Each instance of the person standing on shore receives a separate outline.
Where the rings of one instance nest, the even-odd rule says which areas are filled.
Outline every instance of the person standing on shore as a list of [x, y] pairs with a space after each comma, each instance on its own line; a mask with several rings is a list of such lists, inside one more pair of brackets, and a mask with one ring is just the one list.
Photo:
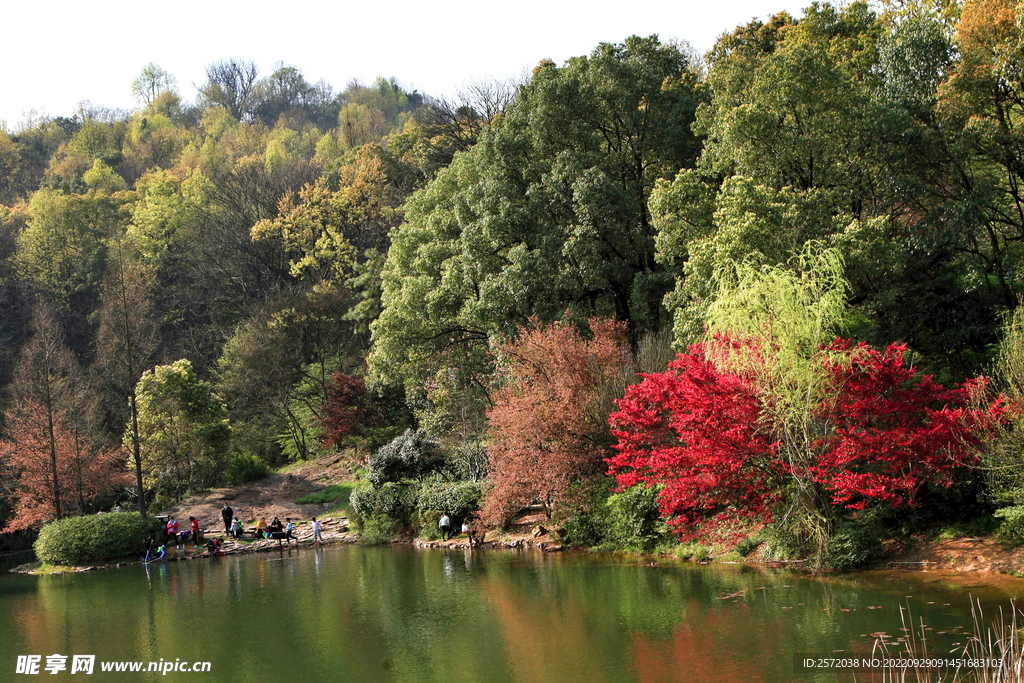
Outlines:
[[230, 533], [233, 519], [233, 510], [226, 502], [222, 509], [221, 514], [224, 522], [225, 528], [225, 533]]
[[312, 520], [313, 530], [313, 536], [314, 544], [318, 544], [323, 545], [323, 539], [321, 533], [321, 525], [317, 518], [313, 516]]
[[179, 549], [178, 532], [178, 524], [176, 518], [172, 517], [167, 521], [166, 530], [168, 538], [168, 543], [173, 540], [177, 549]]
[[193, 541], [194, 548], [198, 548], [199, 540], [199, 535], [200, 525], [198, 520], [194, 517], [190, 517], [191, 529], [191, 533]]
[[439, 527], [441, 534], [441, 541], [447, 540], [451, 533], [451, 520], [447, 513], [444, 512], [439, 522]]

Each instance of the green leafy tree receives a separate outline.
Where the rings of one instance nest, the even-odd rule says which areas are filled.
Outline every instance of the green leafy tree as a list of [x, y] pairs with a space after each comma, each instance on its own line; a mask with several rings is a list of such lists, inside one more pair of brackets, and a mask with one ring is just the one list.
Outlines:
[[137, 386], [144, 368], [148, 367], [157, 345], [156, 327], [152, 312], [151, 297], [153, 284], [152, 273], [132, 258], [129, 247], [122, 238], [114, 241], [111, 267], [104, 282], [103, 301], [99, 316], [97, 367], [100, 371], [106, 394], [113, 398], [106, 404], [112, 409], [107, 421], [113, 424], [129, 424], [122, 440], [129, 453], [129, 467], [135, 474], [136, 495], [140, 516], [146, 517], [146, 499], [144, 493], [143, 467]]
[[[197, 378], [189, 361], [182, 359], [168, 365], [161, 365], [143, 374], [136, 390], [139, 409], [138, 423], [145, 485], [152, 492], [177, 500], [189, 492], [201, 490], [217, 483], [230, 458], [231, 431], [225, 408], [208, 383]], [[132, 447], [133, 437], [131, 424], [125, 432], [125, 446]]]
[[95, 328], [90, 316], [98, 308], [108, 241], [123, 229], [123, 209], [132, 199], [130, 193], [89, 192], [86, 196], [50, 190], [41, 190], [33, 194], [28, 206], [30, 218], [25, 228], [17, 236], [17, 253], [18, 275], [29, 291], [34, 291], [53, 303], [68, 335], [68, 342], [74, 350], [84, 353], [90, 344], [90, 338]]
[[411, 395], [422, 395], [424, 383], [450, 368], [461, 368], [460, 388], [484, 387], [480, 375], [487, 371], [487, 341], [496, 333], [512, 334], [534, 316], [543, 322], [558, 318], [568, 309], [584, 314], [609, 314], [627, 322], [633, 335], [661, 327], [664, 316], [660, 301], [672, 281], [654, 259], [654, 229], [646, 203], [654, 183], [693, 163], [700, 145], [689, 129], [701, 93], [684, 53], [653, 38], [631, 37], [622, 44], [602, 44], [589, 56], [572, 58], [562, 67], [543, 62], [500, 123], [485, 130], [479, 141], [407, 202], [406, 223], [395, 232], [383, 279], [383, 312], [373, 326], [374, 347], [369, 359], [371, 369], [387, 378], [405, 383]]

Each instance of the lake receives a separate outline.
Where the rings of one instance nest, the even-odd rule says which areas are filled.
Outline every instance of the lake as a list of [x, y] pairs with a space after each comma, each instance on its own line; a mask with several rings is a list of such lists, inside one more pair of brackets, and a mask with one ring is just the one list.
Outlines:
[[[878, 630], [900, 637], [900, 606], [908, 606], [931, 627], [931, 652], [948, 651], [971, 626], [969, 593], [980, 599], [989, 616], [1021, 592], [1024, 582], [1016, 579], [954, 580], [927, 572], [883, 572], [817, 579], [793, 573], [730, 565], [696, 565], [626, 556], [536, 552], [423, 550], [408, 546], [373, 548], [335, 546], [320, 550], [306, 549], [41, 577], [0, 575], [0, 681], [34, 679], [14, 675], [18, 655], [65, 655], [95, 655], [98, 680], [282, 682], [286, 681], [518, 681], [522, 682], [569, 681], [853, 681], [852, 673], [806, 673], [793, 670], [797, 653], [867, 652]], [[116, 660], [210, 662], [210, 673], [101, 673], [100, 663]], [[66, 671], [52, 679], [82, 679]]]

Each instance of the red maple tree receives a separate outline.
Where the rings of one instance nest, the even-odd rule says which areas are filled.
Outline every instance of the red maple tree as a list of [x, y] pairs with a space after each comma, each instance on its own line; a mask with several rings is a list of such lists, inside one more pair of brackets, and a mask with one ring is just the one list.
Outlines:
[[914, 503], [916, 494], [926, 482], [949, 486], [952, 469], [978, 463], [979, 433], [1003, 417], [1005, 408], [999, 399], [980, 409], [971, 400], [972, 393], [985, 388], [985, 378], [971, 380], [949, 390], [905, 363], [906, 345], [891, 344], [884, 352], [845, 340], [838, 340], [830, 346], [834, 358], [847, 358], [846, 362], [827, 361], [826, 368], [838, 390], [834, 404], [821, 407], [820, 415], [831, 427], [814, 445], [819, 451], [813, 471], [816, 480], [831, 493], [833, 503], [861, 510], [872, 500], [898, 506]]
[[611, 441], [607, 419], [612, 403], [613, 394], [632, 374], [625, 324], [596, 318], [589, 321], [590, 339], [586, 338], [572, 321], [560, 321], [544, 326], [535, 321], [520, 329], [518, 339], [499, 344], [497, 350], [506, 383], [495, 394], [493, 407], [488, 411], [489, 439], [489, 473], [493, 485], [482, 507], [482, 518], [488, 524], [499, 525], [508, 521], [519, 509], [539, 500], [550, 513], [551, 507], [564, 499], [572, 484], [582, 477], [601, 474]]
[[[665, 373], [645, 375], [643, 382], [629, 387], [610, 418], [617, 454], [608, 459], [609, 470], [621, 487], [661, 484], [660, 511], [683, 538], [709, 535], [728, 523], [746, 517], [768, 522], [773, 506], [783, 498], [789, 469], [764, 418], [764, 408], [752, 380], [719, 370], [698, 344], [672, 362]], [[872, 501], [895, 506], [911, 505], [924, 483], [948, 484], [951, 470], [977, 462], [980, 432], [1002, 418], [1005, 409], [1000, 398], [981, 408], [971, 401], [971, 393], [985, 384], [984, 380], [971, 380], [954, 389], [946, 389], [904, 362], [905, 346], [892, 345], [882, 352], [840, 339], [830, 346], [823, 369], [833, 384], [832, 398], [817, 405], [814, 422], [819, 430], [808, 443], [811, 477], [828, 492], [833, 504], [860, 510]]]
[[787, 468], [777, 455], [777, 443], [757, 427], [762, 405], [747, 380], [719, 371], [704, 353], [703, 345], [694, 345], [688, 354], [679, 354], [664, 373], [644, 375], [644, 381], [629, 387], [610, 420], [618, 454], [608, 459], [609, 473], [615, 475], [620, 487], [663, 484], [659, 498], [661, 514], [684, 536], [698, 535], [731, 519], [747, 516], [766, 518], [777, 497]]

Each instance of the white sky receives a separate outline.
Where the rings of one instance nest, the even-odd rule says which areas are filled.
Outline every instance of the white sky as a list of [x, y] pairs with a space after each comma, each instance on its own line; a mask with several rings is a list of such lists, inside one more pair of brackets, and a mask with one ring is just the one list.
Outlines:
[[784, 8], [796, 16], [810, 0], [702, 0], [594, 0], [590, 2], [547, 0], [444, 2], [393, 0], [385, 4], [365, 0], [295, 3], [248, 0], [237, 2], [182, 0], [166, 2], [110, 0], [106, 2], [13, 0], [0, 4], [0, 119], [13, 129], [29, 109], [55, 116], [72, 114], [78, 101], [87, 99], [99, 106], [133, 108], [129, 85], [145, 64], [152, 61], [176, 75], [182, 96], [192, 100], [210, 62], [230, 56], [254, 59], [265, 76], [277, 61], [298, 67], [310, 83], [325, 78], [339, 91], [353, 77], [369, 83], [378, 75], [397, 77], [408, 89], [435, 94], [447, 93], [475, 77], [513, 75], [547, 57], [559, 63], [572, 56], [589, 53], [599, 42], [618, 42], [632, 34], [686, 39], [702, 52], [711, 47], [718, 35], [756, 17], [763, 19]]

